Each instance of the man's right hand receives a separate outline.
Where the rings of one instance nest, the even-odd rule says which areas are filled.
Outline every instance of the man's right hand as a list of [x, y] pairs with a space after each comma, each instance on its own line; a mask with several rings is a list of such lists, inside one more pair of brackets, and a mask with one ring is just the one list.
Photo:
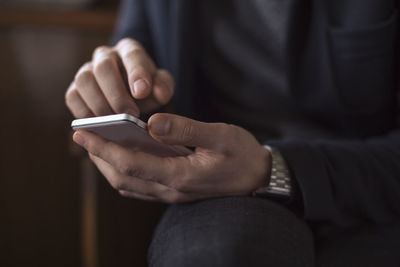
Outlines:
[[162, 69], [158, 69], [143, 47], [137, 41], [130, 39], [122, 39], [116, 46], [112, 47], [101, 46], [96, 49], [93, 54], [92, 61], [83, 65], [77, 73], [74, 80], [68, 89], [65, 96], [67, 106], [76, 118], [82, 118], [94, 116], [100, 116], [118, 113], [127, 113], [135, 116], [139, 116], [140, 112], [150, 112], [168, 103], [172, 96], [174, 91], [174, 81], [171, 75], [168, 71]]

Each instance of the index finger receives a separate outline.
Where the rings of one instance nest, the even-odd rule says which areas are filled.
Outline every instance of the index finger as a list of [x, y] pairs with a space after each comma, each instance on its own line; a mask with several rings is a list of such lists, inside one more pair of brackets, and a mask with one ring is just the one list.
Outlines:
[[152, 89], [153, 83], [153, 77], [156, 71], [156, 68], [154, 63], [145, 50], [141, 44], [136, 41], [126, 38], [128, 39], [123, 39], [115, 46], [116, 50], [119, 55], [126, 70], [130, 89], [133, 96], [138, 99], [143, 99], [150, 95]]
[[110, 106], [115, 113], [127, 113], [135, 116], [139, 116], [139, 109], [129, 93], [122, 77], [118, 61], [120, 60], [117, 52], [108, 47], [103, 46], [96, 49], [93, 55], [93, 73], [101, 91], [104, 95]]

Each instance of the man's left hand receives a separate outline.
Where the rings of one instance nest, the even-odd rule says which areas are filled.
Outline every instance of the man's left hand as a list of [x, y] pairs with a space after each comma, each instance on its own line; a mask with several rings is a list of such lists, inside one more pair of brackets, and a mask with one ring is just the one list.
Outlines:
[[266, 183], [270, 173], [271, 157], [269, 151], [259, 144], [257, 140], [247, 131], [237, 126], [221, 123], [204, 123], [176, 115], [159, 113], [152, 116], [148, 123], [149, 133], [157, 140], [162, 143], [195, 147], [194, 153], [184, 157], [160, 157], [142, 152], [136, 152], [86, 131], [77, 131], [72, 139], [87, 150], [91, 159], [113, 187], [119, 191], [121, 195], [146, 200], [170, 203], [177, 203], [222, 196], [247, 195]]

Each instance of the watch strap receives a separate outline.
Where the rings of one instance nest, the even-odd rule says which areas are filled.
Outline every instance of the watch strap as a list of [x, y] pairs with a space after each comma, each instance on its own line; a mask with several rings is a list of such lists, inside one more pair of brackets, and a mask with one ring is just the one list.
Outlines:
[[265, 146], [266, 149], [270, 150], [272, 159], [271, 164], [271, 173], [269, 179], [267, 179], [267, 184], [259, 188], [253, 192], [253, 196], [262, 196], [275, 198], [287, 200], [290, 199], [292, 191], [292, 181], [289, 169], [287, 165], [285, 160], [279, 151], [273, 147]]

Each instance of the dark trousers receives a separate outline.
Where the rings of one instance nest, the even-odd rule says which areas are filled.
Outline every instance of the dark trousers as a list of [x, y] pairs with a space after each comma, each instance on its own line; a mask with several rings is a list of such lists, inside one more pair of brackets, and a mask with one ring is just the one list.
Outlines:
[[284, 207], [265, 199], [246, 197], [228, 197], [170, 206], [159, 223], [153, 237], [148, 256], [150, 266], [180, 267], [185, 266], [195, 267], [200, 266], [277, 266], [335, 267], [360, 266], [366, 267], [373, 266], [400, 267], [400, 224], [395, 224], [379, 226], [365, 226], [354, 229], [341, 230], [324, 226], [317, 226], [310, 230], [309, 226]]

